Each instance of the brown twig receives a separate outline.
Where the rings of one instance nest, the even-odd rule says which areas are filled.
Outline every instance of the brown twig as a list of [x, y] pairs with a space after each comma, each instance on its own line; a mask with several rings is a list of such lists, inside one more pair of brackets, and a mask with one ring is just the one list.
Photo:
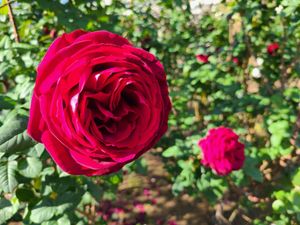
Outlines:
[[224, 217], [223, 212], [223, 204], [221, 200], [216, 206], [215, 218], [217, 223], [219, 224], [226, 225], [231, 225], [230, 221], [226, 218]]
[[76, 209], [77, 212], [84, 216], [88, 219], [88, 224], [96, 224], [94, 223], [95, 221], [95, 216], [90, 214], [90, 213], [87, 212], [79, 209]]
[[[252, 45], [251, 40], [247, 32], [244, 21], [242, 19], [241, 25], [241, 29], [244, 35], [244, 41], [246, 45], [246, 50], [247, 52], [246, 59], [242, 65], [242, 84], [243, 82], [245, 92], [248, 93], [248, 82], [250, 75], [250, 71], [249, 67], [251, 58], [254, 57], [255, 59], [253, 62], [256, 64], [256, 54], [252, 49]], [[243, 14], [240, 15], [243, 17]]]
[[9, 19], [13, 27], [13, 31], [16, 43], [19, 43], [20, 42], [20, 38], [18, 32], [16, 24], [13, 13], [12, 8], [10, 4], [11, 4], [11, 1], [9, 1], [8, 3], [7, 1], [8, 13]]
[[11, 3], [15, 2], [16, 1], [10, 1], [0, 6], [0, 9], [6, 6]]

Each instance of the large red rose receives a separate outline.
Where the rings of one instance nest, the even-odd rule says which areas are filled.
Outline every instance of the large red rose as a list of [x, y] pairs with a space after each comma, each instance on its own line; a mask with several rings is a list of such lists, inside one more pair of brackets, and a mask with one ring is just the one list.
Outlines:
[[201, 159], [202, 164], [211, 168], [219, 175], [226, 175], [234, 170], [238, 170], [242, 168], [245, 158], [244, 149], [244, 145], [238, 141], [239, 137], [236, 133], [229, 128], [224, 127], [220, 127], [209, 130], [207, 137], [199, 141], [199, 146], [202, 150], [202, 161]]
[[37, 77], [31, 103], [28, 131], [29, 135], [37, 141], [42, 142], [56, 163], [67, 173], [76, 175], [83, 174], [89, 176], [107, 174], [118, 170], [127, 163], [132, 161], [149, 149], [160, 139], [167, 129], [168, 116], [171, 106], [169, 99], [165, 72], [160, 62], [151, 54], [130, 44], [125, 38], [106, 31], [86, 32], [81, 30], [77, 30], [68, 34], [64, 34], [53, 42], [37, 69]]

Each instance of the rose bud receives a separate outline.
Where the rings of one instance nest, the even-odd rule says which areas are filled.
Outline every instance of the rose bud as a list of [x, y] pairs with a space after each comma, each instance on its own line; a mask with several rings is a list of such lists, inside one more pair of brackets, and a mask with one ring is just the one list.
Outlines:
[[279, 48], [279, 44], [275, 42], [270, 44], [267, 46], [267, 52], [271, 55], [275, 55], [276, 52]]
[[47, 27], [49, 26], [44, 26], [42, 30], [42, 31], [44, 35], [48, 35], [50, 32], [49, 28]]
[[242, 168], [245, 158], [244, 149], [244, 145], [238, 141], [239, 137], [238, 135], [234, 133], [231, 129], [223, 127], [213, 129], [209, 130], [209, 134], [204, 139], [200, 140], [198, 144], [202, 151], [202, 158], [201, 163], [205, 166], [207, 166], [214, 170], [217, 174], [222, 176], [227, 175], [234, 170], [238, 170]]
[[167, 130], [168, 115], [171, 108], [165, 72], [162, 65], [151, 53], [135, 47], [124, 38], [118, 35], [105, 31], [88, 32], [77, 30], [70, 33], [64, 34], [56, 39], [49, 48], [37, 69], [37, 76], [31, 103], [28, 130], [29, 135], [35, 140], [44, 144], [47, 151], [60, 168], [69, 174], [90, 176], [108, 174], [119, 170], [126, 164], [136, 159], [156, 144], [157, 142]]
[[141, 41], [141, 46], [144, 50], [149, 51], [150, 49], [150, 44], [152, 40], [153, 39], [149, 36], [144, 37]]
[[57, 36], [57, 30], [55, 29], [51, 29], [50, 34], [49, 34], [52, 39], [55, 39]]
[[201, 54], [197, 54], [199, 55], [196, 55], [196, 57], [198, 61], [199, 62], [203, 63], [207, 63], [210, 61], [208, 60], [209, 56], [207, 55]]

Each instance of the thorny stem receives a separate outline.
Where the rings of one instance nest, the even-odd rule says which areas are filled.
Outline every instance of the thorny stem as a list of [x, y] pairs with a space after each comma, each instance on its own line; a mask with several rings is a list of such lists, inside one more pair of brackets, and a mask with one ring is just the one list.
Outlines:
[[13, 27], [13, 31], [16, 43], [19, 43], [20, 42], [20, 38], [18, 32], [16, 24], [13, 13], [12, 8], [10, 4], [11, 4], [10, 0], [8, 3], [7, 1], [8, 13], [9, 19]]

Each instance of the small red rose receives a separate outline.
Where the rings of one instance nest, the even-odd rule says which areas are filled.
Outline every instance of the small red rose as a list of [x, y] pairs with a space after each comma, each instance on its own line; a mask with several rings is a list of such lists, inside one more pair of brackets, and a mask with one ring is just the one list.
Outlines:
[[236, 57], [235, 56], [232, 60], [232, 62], [238, 65], [239, 63], [239, 59]]
[[206, 138], [200, 140], [198, 144], [202, 151], [202, 158], [201, 163], [204, 165], [209, 167], [214, 170], [217, 174], [222, 176], [227, 175], [234, 170], [238, 170], [242, 168], [245, 158], [244, 149], [244, 145], [238, 141], [239, 137], [236, 133], [229, 128], [223, 127], [213, 129], [209, 130], [209, 133]]
[[151, 53], [135, 47], [124, 38], [118, 35], [105, 31], [88, 32], [79, 30], [58, 37], [52, 44], [37, 69], [37, 76], [31, 103], [28, 130], [29, 135], [37, 141], [43, 143], [51, 156], [61, 169], [69, 174], [90, 176], [97, 175], [102, 175], [114, 172], [120, 169], [126, 164], [134, 160], [152, 147], [161, 137], [167, 129], [168, 116], [171, 106], [169, 98], [165, 72], [161, 63]]
[[270, 44], [267, 46], [267, 51], [270, 55], [274, 55], [279, 48], [279, 44], [275, 42]]
[[201, 54], [197, 54], [199, 55], [196, 55], [196, 57], [198, 61], [199, 62], [203, 63], [207, 63], [210, 61], [208, 60], [209, 56], [207, 55]]

